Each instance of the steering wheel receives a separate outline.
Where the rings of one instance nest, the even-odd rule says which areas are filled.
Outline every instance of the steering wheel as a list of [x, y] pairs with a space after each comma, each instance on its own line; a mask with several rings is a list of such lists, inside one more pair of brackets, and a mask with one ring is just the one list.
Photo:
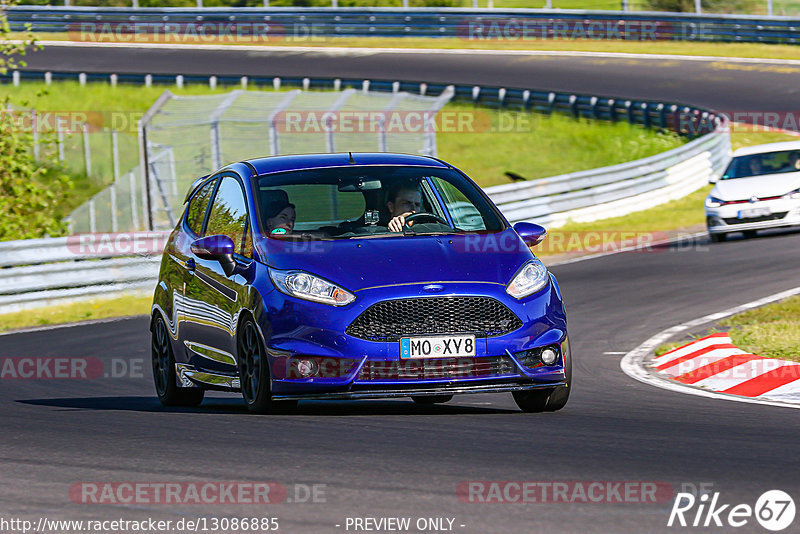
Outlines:
[[435, 214], [428, 212], [418, 212], [405, 217], [404, 229], [409, 228], [409, 222], [434, 222], [450, 227], [446, 220], [439, 216]]

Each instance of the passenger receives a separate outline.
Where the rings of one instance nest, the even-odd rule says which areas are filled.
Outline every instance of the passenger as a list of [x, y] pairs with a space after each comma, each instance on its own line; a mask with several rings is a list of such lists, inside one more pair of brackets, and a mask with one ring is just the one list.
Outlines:
[[793, 172], [800, 171], [800, 151], [794, 151], [789, 154], [788, 163], [785, 169], [788, 172]]
[[763, 171], [762, 164], [760, 157], [752, 157], [748, 163], [749, 166], [750, 176], [756, 176], [761, 175]]
[[269, 207], [269, 211], [265, 213], [267, 234], [284, 234], [293, 231], [296, 218], [296, 212], [294, 204], [287, 202], [272, 203]]
[[390, 189], [386, 204], [387, 209], [391, 218], [388, 224], [389, 230], [393, 232], [401, 232], [407, 216], [420, 212], [422, 205], [422, 194], [418, 186], [407, 184], [401, 184]]

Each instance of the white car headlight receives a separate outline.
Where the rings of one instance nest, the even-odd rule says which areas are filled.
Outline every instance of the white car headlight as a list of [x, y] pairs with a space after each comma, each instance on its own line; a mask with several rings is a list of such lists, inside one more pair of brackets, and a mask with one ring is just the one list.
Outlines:
[[515, 298], [520, 299], [529, 295], [537, 291], [546, 285], [548, 281], [548, 273], [546, 268], [538, 259], [534, 259], [523, 266], [512, 279], [507, 288], [507, 293]]
[[719, 207], [725, 204], [725, 202], [717, 198], [712, 196], [708, 196], [705, 200], [705, 206], [710, 208], [714, 208]]
[[792, 191], [782, 196], [784, 197], [781, 198], [792, 199], [800, 199], [800, 189], [799, 189]]
[[286, 271], [273, 269], [269, 269], [270, 277], [280, 291], [288, 295], [307, 300], [337, 306], [344, 306], [356, 299], [353, 294], [330, 282], [307, 272], [296, 270], [290, 270]]

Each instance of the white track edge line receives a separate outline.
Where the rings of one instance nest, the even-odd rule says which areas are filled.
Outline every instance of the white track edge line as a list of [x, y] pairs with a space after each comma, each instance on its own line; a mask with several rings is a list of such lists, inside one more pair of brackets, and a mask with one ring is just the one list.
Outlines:
[[707, 315], [669, 328], [651, 337], [626, 354], [620, 361], [620, 368], [628, 376], [643, 383], [666, 390], [709, 398], [719, 399], [746, 403], [767, 405], [800, 409], [800, 404], [739, 396], [697, 388], [661, 377], [644, 366], [644, 359], [651, 355], [656, 347], [673, 337], [692, 328], [777, 301], [800, 294], [800, 286], [718, 312]]

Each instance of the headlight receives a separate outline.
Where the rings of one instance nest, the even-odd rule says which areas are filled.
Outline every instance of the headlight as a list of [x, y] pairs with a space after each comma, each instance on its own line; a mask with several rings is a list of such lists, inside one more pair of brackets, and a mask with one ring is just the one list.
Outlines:
[[714, 208], [719, 207], [725, 204], [725, 201], [724, 201], [712, 196], [708, 196], [705, 200], [705, 206], [710, 208]]
[[280, 291], [288, 295], [307, 300], [337, 306], [344, 306], [355, 300], [355, 295], [326, 280], [306, 272], [297, 270], [282, 271], [282, 270], [269, 269], [270, 277]]
[[522, 267], [512, 279], [507, 288], [507, 293], [515, 298], [520, 299], [529, 295], [537, 291], [546, 285], [548, 281], [548, 273], [546, 268], [537, 258]]
[[800, 188], [789, 193], [785, 194], [782, 198], [791, 199], [800, 199]]

